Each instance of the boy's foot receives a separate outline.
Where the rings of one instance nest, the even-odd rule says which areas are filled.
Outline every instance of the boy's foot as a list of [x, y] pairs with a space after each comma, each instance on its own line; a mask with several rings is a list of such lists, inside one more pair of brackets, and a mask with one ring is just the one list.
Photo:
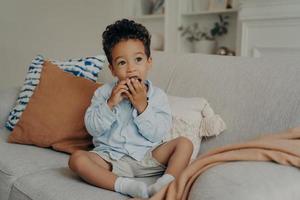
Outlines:
[[152, 196], [159, 191], [166, 185], [168, 184], [175, 179], [174, 176], [173, 176], [169, 174], [165, 174], [157, 180], [156, 183], [153, 184], [148, 187], [148, 195], [151, 197]]
[[148, 198], [149, 197], [147, 189], [147, 185], [143, 182], [134, 180], [129, 178], [119, 177], [118, 177], [115, 183], [115, 191], [119, 192], [120, 193], [128, 195], [132, 197], [144, 198]]

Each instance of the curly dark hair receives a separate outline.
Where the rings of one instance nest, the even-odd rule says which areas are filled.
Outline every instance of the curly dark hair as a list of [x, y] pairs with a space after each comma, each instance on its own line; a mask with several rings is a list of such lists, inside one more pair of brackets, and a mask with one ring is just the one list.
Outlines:
[[115, 45], [121, 41], [125, 41], [129, 39], [137, 39], [141, 41], [143, 43], [145, 51], [146, 56], [149, 58], [151, 53], [150, 50], [151, 36], [146, 28], [141, 24], [134, 22], [136, 21], [125, 19], [121, 19], [123, 20], [118, 20], [114, 23], [110, 25], [108, 25], [102, 35], [102, 41], [103, 49], [107, 57], [109, 63], [112, 64], [112, 50]]

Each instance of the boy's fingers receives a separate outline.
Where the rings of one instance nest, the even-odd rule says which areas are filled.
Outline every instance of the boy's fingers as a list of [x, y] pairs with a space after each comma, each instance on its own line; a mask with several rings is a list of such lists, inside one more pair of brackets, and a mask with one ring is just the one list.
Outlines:
[[121, 94], [125, 91], [127, 91], [127, 89], [121, 88], [119, 88], [116, 92], [117, 94]]
[[133, 98], [131, 94], [126, 90], [125, 89], [124, 93], [129, 99], [131, 102], [133, 99]]
[[129, 88], [128, 89], [127, 85], [120, 85], [119, 88], [122, 89], [128, 90]]
[[130, 80], [128, 80], [127, 83], [128, 87], [130, 92], [134, 95], [136, 94], [136, 92]]
[[132, 79], [132, 82], [133, 86], [136, 91], [140, 91], [141, 87], [141, 83], [136, 79]]
[[134, 82], [134, 84], [133, 84], [136, 90], [136, 92], [142, 92], [146, 91], [146, 87], [145, 84], [137, 79], [135, 79]]
[[127, 89], [129, 88], [125, 85], [118, 85], [115, 87], [115, 91], [117, 91], [121, 89], [129, 90]]
[[114, 86], [115, 89], [122, 88], [125, 86], [126, 87], [127, 87], [126, 84], [126, 80], [121, 80], [123, 81], [119, 81], [115, 87]]

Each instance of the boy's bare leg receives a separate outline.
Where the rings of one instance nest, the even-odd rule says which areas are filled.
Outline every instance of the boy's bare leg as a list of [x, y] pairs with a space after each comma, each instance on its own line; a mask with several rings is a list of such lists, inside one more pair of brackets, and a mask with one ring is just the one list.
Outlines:
[[163, 176], [159, 178], [156, 182], [148, 187], [148, 192], [149, 196], [152, 196], [157, 192], [163, 187], [179, 176], [180, 174], [185, 168], [189, 163], [193, 150], [193, 146], [192, 142], [188, 139], [184, 137], [179, 137], [166, 143], [158, 147], [152, 151], [152, 154], [155, 159], [159, 162], [167, 166], [167, 168]]
[[93, 185], [106, 189], [114, 191], [114, 185], [117, 178], [117, 176], [111, 172], [111, 165], [104, 160], [99, 156], [94, 153], [85, 151], [75, 151], [71, 156], [69, 160], [69, 167], [75, 172], [83, 179], [87, 182]]
[[192, 142], [188, 139], [184, 137], [179, 137], [177, 138], [172, 140], [164, 144], [163, 144], [152, 151], [152, 154], [155, 159], [159, 162], [167, 166], [167, 168], [165, 172], [165, 174], [170, 174], [177, 178], [180, 174], [186, 167], [189, 164], [190, 160], [193, 150], [193, 146]]

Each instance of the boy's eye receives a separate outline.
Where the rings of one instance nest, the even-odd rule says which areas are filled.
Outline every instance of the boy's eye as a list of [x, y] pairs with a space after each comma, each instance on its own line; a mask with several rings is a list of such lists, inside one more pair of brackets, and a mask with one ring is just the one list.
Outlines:
[[141, 57], [137, 57], [136, 60], [138, 62], [140, 62], [144, 59]]
[[127, 62], [123, 61], [118, 62], [118, 65], [123, 65]]

